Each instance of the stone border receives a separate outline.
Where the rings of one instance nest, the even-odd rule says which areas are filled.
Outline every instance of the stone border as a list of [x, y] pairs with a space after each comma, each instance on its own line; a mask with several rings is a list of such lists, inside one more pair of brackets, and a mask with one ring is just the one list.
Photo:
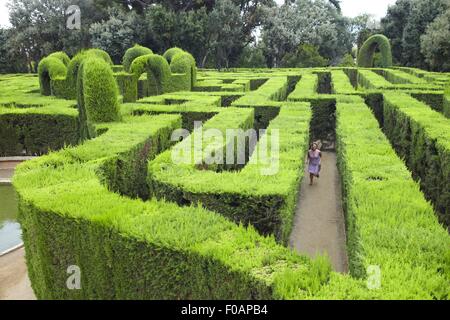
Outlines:
[[2, 257], [8, 254], [20, 249], [24, 247], [24, 243], [22, 241], [22, 243], [4, 251], [0, 253], [0, 257]]
[[0, 157], [0, 162], [21, 162], [33, 159], [34, 158], [36, 158], [33, 156], [16, 156], [12, 157]]

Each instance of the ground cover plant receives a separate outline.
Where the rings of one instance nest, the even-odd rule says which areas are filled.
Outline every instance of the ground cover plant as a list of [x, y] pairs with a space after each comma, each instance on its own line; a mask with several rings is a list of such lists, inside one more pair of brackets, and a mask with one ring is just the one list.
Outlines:
[[[22, 225], [30, 279], [37, 297], [42, 299], [450, 299], [449, 177], [449, 140], [450, 124], [447, 115], [449, 77], [410, 68], [390, 68], [389, 51], [384, 54], [386, 68], [354, 67], [297, 69], [236, 69], [225, 71], [197, 69], [191, 54], [176, 47], [160, 55], [147, 48], [135, 45], [123, 57], [123, 65], [114, 65], [106, 51], [85, 50], [71, 59], [63, 53], [55, 53], [42, 60], [37, 75], [0, 75], [0, 156], [44, 155], [19, 166], [13, 181], [20, 198], [20, 221]], [[315, 138], [335, 144], [342, 183], [350, 273], [335, 273], [326, 257], [309, 258], [296, 253], [287, 246], [305, 167], [305, 154]], [[235, 150], [235, 141], [207, 139], [209, 129], [224, 135], [228, 129], [255, 131], [255, 145], [239, 163], [234, 153], [232, 165], [224, 162], [229, 150]], [[66, 284], [68, 265], [78, 265], [83, 271], [81, 290], [68, 290]], [[381, 287], [374, 289], [367, 285], [371, 265], [382, 269]], [[386, 51], [382, 37], [370, 40], [361, 59], [373, 60], [374, 43]], [[175, 162], [173, 155], [184, 150], [195, 155], [184, 162]], [[183, 128], [188, 134], [180, 139], [173, 139], [173, 132]], [[203, 143], [199, 149], [193, 142], [203, 136]]]

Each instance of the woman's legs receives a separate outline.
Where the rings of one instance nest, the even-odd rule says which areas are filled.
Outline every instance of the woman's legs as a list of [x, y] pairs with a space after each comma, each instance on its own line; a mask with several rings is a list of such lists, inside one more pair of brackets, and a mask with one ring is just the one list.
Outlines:
[[310, 184], [312, 187], [314, 179], [314, 174], [312, 173], [310, 173]]

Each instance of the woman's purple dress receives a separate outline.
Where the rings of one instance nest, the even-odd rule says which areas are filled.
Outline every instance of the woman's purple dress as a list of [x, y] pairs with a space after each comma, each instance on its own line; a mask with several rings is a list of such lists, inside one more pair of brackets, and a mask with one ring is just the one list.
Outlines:
[[320, 152], [319, 150], [315, 150], [315, 151], [310, 150], [308, 154], [309, 160], [309, 169], [308, 169], [310, 174], [317, 175], [320, 173], [320, 169], [321, 161]]

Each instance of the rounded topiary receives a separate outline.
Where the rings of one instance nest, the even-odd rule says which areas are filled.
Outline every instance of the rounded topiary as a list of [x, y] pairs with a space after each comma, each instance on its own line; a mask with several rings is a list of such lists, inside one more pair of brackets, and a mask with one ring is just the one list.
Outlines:
[[150, 54], [153, 54], [153, 51], [150, 49], [136, 44], [135, 46], [127, 50], [124, 55], [122, 63], [124, 67], [124, 70], [128, 72], [130, 69], [131, 65], [136, 58]]
[[57, 52], [55, 52], [49, 55], [48, 57], [51, 57], [56, 58], [62, 61], [65, 66], [68, 66], [70, 62], [70, 58], [69, 57], [65, 52], [61, 51]]
[[168, 63], [166, 59], [162, 56], [154, 54], [142, 56], [134, 60], [131, 66], [130, 71], [138, 80], [142, 73], [147, 72], [147, 78], [150, 83], [155, 82], [155, 94], [158, 95], [169, 92], [170, 83], [172, 74]]
[[386, 68], [393, 66], [392, 57], [392, 53], [390, 41], [387, 37], [383, 35], [378, 34], [370, 37], [366, 41], [362, 46], [359, 51], [358, 58], [358, 66], [361, 67], [371, 68], [374, 64], [374, 55], [378, 47], [381, 54], [381, 67]]
[[69, 97], [75, 99], [76, 97], [76, 89], [78, 76], [79, 68], [84, 59], [91, 57], [96, 57], [102, 60], [112, 67], [113, 63], [108, 53], [103, 50], [99, 49], [90, 49], [79, 52], [77, 55], [76, 54], [70, 62], [67, 69], [67, 85], [70, 92]]
[[179, 48], [175, 47], [174, 48], [168, 49], [163, 55], [163, 56], [168, 62], [170, 64], [175, 55], [182, 53], [186, 52], [185, 51]]
[[51, 80], [54, 80], [58, 78], [65, 78], [67, 73], [67, 69], [65, 65], [62, 60], [58, 59], [59, 58], [49, 56], [41, 60], [38, 66], [38, 71], [40, 87], [41, 94], [47, 96], [51, 95]]
[[81, 73], [79, 73], [78, 90], [78, 100], [79, 106], [84, 107], [87, 121], [91, 123], [111, 122], [120, 120], [119, 90], [110, 65], [106, 62], [98, 57], [91, 56], [83, 60], [81, 67]]
[[187, 52], [183, 51], [174, 55], [171, 60], [170, 66], [172, 73], [182, 74], [182, 73], [186, 74], [190, 81], [190, 89], [194, 86], [196, 82], [197, 73], [196, 66], [196, 62], [193, 56]]

